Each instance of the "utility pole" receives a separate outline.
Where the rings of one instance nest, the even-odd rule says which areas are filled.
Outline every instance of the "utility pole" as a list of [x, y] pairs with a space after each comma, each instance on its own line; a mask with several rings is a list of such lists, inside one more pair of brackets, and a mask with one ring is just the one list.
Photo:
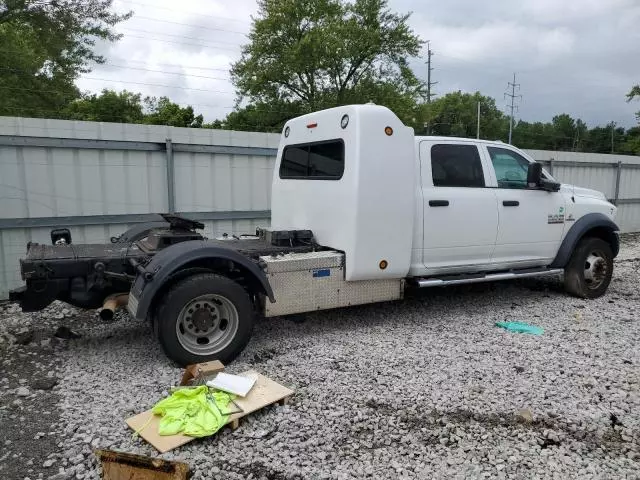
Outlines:
[[[431, 104], [431, 98], [437, 95], [434, 92], [433, 94], [431, 89], [433, 85], [437, 84], [439, 82], [431, 82], [431, 73], [433, 69], [431, 65], [431, 58], [434, 53], [430, 48], [430, 41], [427, 41], [427, 45], [428, 49], [427, 54], [427, 63], [426, 61], [427, 69], [427, 104]], [[430, 126], [428, 122], [425, 124], [427, 136], [430, 133]], [[429, 116], [430, 114], [430, 110], [428, 110]]]
[[611, 152], [613, 155], [614, 151], [614, 140], [615, 124], [616, 126], [615, 122], [612, 121], [611, 124]]
[[479, 139], [480, 137], [480, 123], [481, 105], [480, 101], [478, 101], [477, 106], [477, 131], [476, 138]]
[[514, 109], [517, 110], [517, 106], [514, 104], [515, 98], [522, 98], [522, 95], [516, 95], [515, 91], [520, 88], [520, 84], [516, 84], [516, 75], [514, 72], [513, 77], [513, 82], [508, 82], [508, 84], [511, 88], [511, 93], [505, 92], [505, 99], [510, 96], [510, 113], [509, 136], [508, 143], [511, 144], [512, 140], [512, 135], [514, 115]]
[[437, 96], [431, 93], [431, 87], [439, 82], [431, 82], [431, 73], [433, 69], [431, 65], [431, 58], [434, 54], [430, 47], [430, 43], [431, 42], [427, 41], [428, 50], [427, 55], [427, 103], [430, 104], [431, 102], [431, 97]]

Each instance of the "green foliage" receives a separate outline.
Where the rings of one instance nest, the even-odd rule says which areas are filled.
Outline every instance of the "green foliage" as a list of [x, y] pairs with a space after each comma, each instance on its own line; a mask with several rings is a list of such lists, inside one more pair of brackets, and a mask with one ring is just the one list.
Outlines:
[[629, 93], [627, 95], [627, 101], [631, 101], [632, 100], [636, 97], [640, 97], [640, 85], [637, 85], [633, 86]]
[[192, 106], [182, 107], [172, 102], [166, 97], [147, 97], [143, 100], [141, 95], [126, 91], [119, 92], [105, 89], [100, 95], [88, 94], [70, 103], [62, 110], [61, 117], [66, 119], [77, 120], [128, 123], [136, 123], [198, 128], [203, 126], [203, 115], [195, 116]]
[[[412, 32], [407, 23], [409, 15], [398, 15], [387, 9], [387, 0], [356, 0], [349, 2], [342, 0], [258, 0], [259, 12], [253, 23], [248, 44], [243, 47], [241, 59], [232, 66], [231, 75], [240, 97], [248, 99], [253, 105], [264, 105], [288, 103], [299, 105], [302, 111], [316, 110], [348, 103], [382, 100], [392, 109], [395, 105], [389, 104], [399, 99], [401, 104], [406, 96], [417, 98], [422, 86], [407, 66], [408, 58], [418, 54], [422, 41]], [[269, 123], [270, 118], [261, 123]]]
[[475, 138], [477, 130], [477, 107], [479, 101], [481, 110], [480, 121], [480, 137], [486, 139], [501, 139], [508, 126], [508, 120], [497, 107], [493, 98], [481, 95], [478, 91], [472, 94], [457, 91], [445, 95], [428, 104], [426, 103], [418, 105], [413, 126], [417, 133], [434, 135], [457, 136]]
[[148, 113], [146, 114], [142, 123], [157, 125], [166, 125], [180, 127], [186, 127], [199, 128], [203, 126], [203, 115], [195, 116], [192, 106], [181, 107], [177, 104], [171, 102], [169, 98], [161, 96], [158, 100], [154, 97], [146, 97], [145, 103]]
[[[627, 95], [627, 102], [629, 102], [635, 98], [640, 96], [640, 85], [636, 85], [634, 86], [633, 86], [629, 93]], [[636, 112], [636, 116], [639, 122], [640, 122], [640, 111]]]
[[118, 23], [128, 18], [131, 14], [119, 15], [110, 12], [112, 0], [0, 0], [0, 100], [0, 115], [56, 117], [65, 105], [80, 94], [73, 83], [79, 73], [88, 71], [91, 62], [102, 63], [105, 59], [94, 51], [96, 39], [115, 41], [120, 37], [111, 30]]
[[261, 102], [237, 109], [229, 114], [221, 123], [211, 128], [222, 128], [232, 130], [252, 130], [262, 132], [280, 132], [283, 126], [286, 121], [309, 111], [300, 101], [293, 102], [285, 101], [277, 101], [266, 104]]
[[104, 89], [100, 95], [86, 95], [79, 99], [71, 102], [62, 112], [62, 117], [71, 120], [76, 120], [110, 122], [137, 123], [142, 123], [144, 118], [141, 100], [141, 95], [132, 93], [125, 90], [119, 93], [112, 90]]

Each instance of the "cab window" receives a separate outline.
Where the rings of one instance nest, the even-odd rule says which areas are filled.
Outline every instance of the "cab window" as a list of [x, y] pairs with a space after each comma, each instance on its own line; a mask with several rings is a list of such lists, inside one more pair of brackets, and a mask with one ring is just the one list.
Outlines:
[[453, 144], [437, 144], [432, 146], [431, 153], [432, 178], [434, 187], [485, 187], [485, 181], [480, 157], [478, 149], [475, 145]]
[[487, 147], [497, 178], [498, 188], [513, 189], [523, 189], [527, 188], [527, 179], [528, 169], [530, 162], [525, 158], [519, 154], [511, 150], [497, 147]]
[[342, 139], [295, 145], [289, 145], [284, 148], [278, 176], [282, 179], [336, 180], [341, 179], [344, 172], [345, 164], [345, 146]]

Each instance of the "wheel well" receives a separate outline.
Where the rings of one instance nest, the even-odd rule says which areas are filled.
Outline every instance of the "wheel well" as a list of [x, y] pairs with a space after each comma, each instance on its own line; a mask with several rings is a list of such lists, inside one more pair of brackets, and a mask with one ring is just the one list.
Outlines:
[[619, 240], [617, 234], [612, 229], [607, 227], [599, 226], [600, 227], [595, 227], [585, 232], [581, 239], [589, 237], [593, 237], [601, 239], [609, 244], [612, 250], [614, 257], [618, 255], [619, 249]]
[[230, 260], [217, 258], [197, 259], [182, 266], [167, 279], [158, 290], [152, 299], [150, 311], [152, 319], [155, 316], [159, 303], [156, 299], [161, 299], [175, 284], [184, 279], [200, 273], [216, 273], [231, 279], [241, 285], [247, 292], [255, 303], [257, 295], [266, 293], [262, 285], [251, 273], [246, 267]]

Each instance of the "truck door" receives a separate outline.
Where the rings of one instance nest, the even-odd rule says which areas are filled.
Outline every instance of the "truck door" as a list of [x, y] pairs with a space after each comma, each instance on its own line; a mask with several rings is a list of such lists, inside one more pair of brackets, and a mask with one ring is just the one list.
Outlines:
[[522, 267], [547, 265], [552, 261], [556, 254], [563, 235], [565, 211], [566, 206], [564, 196], [559, 192], [551, 192], [531, 189], [527, 189], [527, 172], [530, 161], [516, 151], [507, 147], [495, 146], [485, 146], [497, 179], [492, 180], [492, 186], [497, 186], [496, 192], [499, 216], [498, 232], [495, 250], [492, 257], [492, 264], [504, 266], [518, 266]]
[[477, 145], [471, 142], [449, 141], [424, 141], [420, 143], [421, 178], [424, 207], [423, 224], [423, 261], [428, 274], [466, 272], [473, 270], [481, 270], [489, 263], [495, 244], [498, 222], [495, 189], [485, 188], [491, 167], [484, 155], [481, 155]]

